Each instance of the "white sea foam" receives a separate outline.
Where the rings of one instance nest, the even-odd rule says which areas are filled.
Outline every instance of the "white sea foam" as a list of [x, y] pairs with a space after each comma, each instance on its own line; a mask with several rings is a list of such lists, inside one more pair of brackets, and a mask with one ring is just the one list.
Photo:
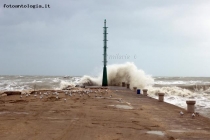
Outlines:
[[60, 84], [59, 88], [56, 89], [62, 89], [68, 86], [75, 86], [75, 84], [74, 83], [70, 81], [66, 81], [62, 80], [60, 83]]
[[210, 93], [210, 87], [206, 90], [204, 91]]
[[187, 107], [186, 101], [189, 100], [194, 100], [196, 101], [195, 108], [196, 106], [196, 111], [198, 111], [202, 114], [208, 116], [206, 117], [210, 117], [207, 113], [207, 110], [205, 109], [210, 109], [210, 94], [205, 91], [199, 90], [201, 91], [195, 91], [193, 92], [189, 90], [177, 87], [146, 87], [148, 90], [148, 96], [152, 97], [156, 99], [158, 98], [158, 93], [165, 93], [164, 100], [166, 102], [173, 104], [182, 108], [186, 109]]
[[[34, 80], [31, 82], [27, 82], [30, 83], [42, 83], [43, 81], [38, 80]], [[25, 81], [25, 83], [26, 83], [26, 82]]]
[[[134, 63], [128, 62], [124, 64], [116, 64], [107, 66], [107, 73], [108, 81], [108, 85], [113, 86], [120, 86], [122, 82], [125, 82], [130, 84], [130, 87], [134, 87], [135, 86], [140, 88], [144, 88], [146, 86], [151, 85], [154, 83], [154, 79], [149, 75], [145, 74], [146, 73], [142, 70], [137, 68]], [[80, 82], [78, 83], [85, 85], [101, 85], [102, 78], [102, 74], [101, 73], [98, 77], [94, 77], [88, 76], [87, 75], [82, 77]]]
[[55, 82], [59, 82], [59, 79], [57, 78], [55, 78], [51, 81]]
[[194, 93], [189, 90], [178, 87], [155, 87], [149, 86], [147, 87], [148, 91], [148, 94], [151, 96], [157, 95], [159, 93], [166, 93], [164, 94], [171, 96], [169, 95], [174, 95], [184, 97], [188, 97], [193, 96]]
[[163, 85], [167, 85], [178, 84], [176, 85], [181, 84], [186, 84], [186, 82], [182, 81], [156, 81], [155, 84]]
[[101, 73], [100, 76], [96, 77], [92, 77], [87, 75], [84, 75], [78, 83], [86, 86], [94, 86], [101, 85], [102, 77]]
[[154, 84], [165, 85], [196, 85], [205, 84], [203, 85], [207, 84], [210, 84], [210, 82], [198, 81], [179, 81], [175, 80], [177, 81], [155, 81]]

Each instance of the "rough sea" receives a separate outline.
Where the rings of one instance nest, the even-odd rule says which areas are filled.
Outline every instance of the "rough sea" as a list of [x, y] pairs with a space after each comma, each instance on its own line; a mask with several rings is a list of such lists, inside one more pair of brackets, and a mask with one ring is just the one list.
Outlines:
[[[120, 86], [121, 82], [125, 82], [130, 83], [132, 89], [135, 86], [141, 89], [145, 88], [148, 89], [148, 96], [158, 99], [157, 93], [165, 93], [165, 102], [178, 106], [182, 108], [186, 109], [187, 105], [186, 104], [186, 100], [195, 100], [196, 104], [195, 106], [196, 110], [205, 116], [210, 117], [210, 77], [157, 77], [148, 75], [144, 73], [144, 71], [138, 69], [133, 63], [129, 63], [122, 65], [113, 65], [108, 68], [108, 79], [109, 85], [114, 86]], [[18, 75], [14, 76], [6, 75], [0, 75], [0, 92], [7, 91], [22, 91], [48, 89], [54, 89], [58, 90], [70, 85], [74, 86], [79, 84], [80, 85], [101, 85], [101, 73], [100, 75], [95, 77], [87, 76], [32, 76]]]

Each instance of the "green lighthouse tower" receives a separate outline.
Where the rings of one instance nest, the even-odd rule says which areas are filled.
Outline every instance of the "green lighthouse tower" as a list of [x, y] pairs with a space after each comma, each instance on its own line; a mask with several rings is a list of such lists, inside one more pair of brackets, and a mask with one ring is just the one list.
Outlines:
[[108, 86], [107, 71], [106, 65], [107, 63], [107, 28], [109, 27], [106, 27], [106, 18], [104, 21], [104, 28], [103, 26], [104, 30], [104, 34], [103, 32], [104, 36], [104, 41], [103, 39], [104, 43], [104, 47], [103, 45], [104, 51], [104, 55], [103, 53], [104, 57], [104, 61], [103, 59], [104, 64], [103, 71], [102, 86]]

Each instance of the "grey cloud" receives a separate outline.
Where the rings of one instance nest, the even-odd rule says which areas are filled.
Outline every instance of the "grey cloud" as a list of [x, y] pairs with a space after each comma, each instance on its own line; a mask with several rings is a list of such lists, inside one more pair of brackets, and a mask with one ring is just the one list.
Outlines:
[[[201, 69], [196, 71], [189, 71], [192, 69], [198, 69], [198, 67], [204, 67], [204, 65], [210, 57], [209, 50], [209, 9], [210, 2], [206, 1], [188, 0], [184, 1], [178, 0], [174, 1], [162, 0], [147, 0], [149, 1], [137, 0], [132, 1], [124, 0], [109, 0], [105, 1], [91, 0], [67, 0], [59, 1], [53, 0], [44, 1], [39, 0], [27, 2], [24, 0], [15, 1], [9, 0], [2, 0], [0, 3], [0, 61], [1, 66], [0, 74], [31, 74], [80, 75], [92, 73], [95, 68], [102, 66], [103, 28], [103, 21], [107, 18], [108, 34], [108, 54], [127, 54], [131, 56], [137, 55], [137, 59], [122, 60], [116, 59], [108, 60], [110, 64], [131, 61], [135, 62], [138, 67], [153, 75], [179, 76], [185, 76], [189, 75], [193, 76], [202, 75], [209, 76], [206, 71], [210, 70], [210, 66], [205, 66], [205, 69]], [[3, 4], [50, 4], [50, 9], [7, 9], [3, 8]], [[15, 65], [16, 69], [12, 69]]]

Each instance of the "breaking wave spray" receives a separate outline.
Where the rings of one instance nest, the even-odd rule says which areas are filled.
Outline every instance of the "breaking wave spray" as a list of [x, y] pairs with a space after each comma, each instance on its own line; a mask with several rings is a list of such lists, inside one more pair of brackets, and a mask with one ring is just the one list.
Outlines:
[[[124, 64], [118, 64], [108, 65], [107, 68], [108, 86], [120, 86], [122, 82], [125, 82], [130, 84], [130, 87], [136, 87], [143, 88], [150, 85], [153, 85], [154, 81], [154, 80], [150, 75], [144, 74], [146, 73], [142, 70], [137, 68], [135, 64], [131, 62], [128, 62]], [[100, 75], [99, 73], [99, 76], [95, 77], [88, 76], [86, 75], [82, 77], [79, 83], [79, 84], [87, 86], [100, 86], [102, 83], [102, 71]]]

